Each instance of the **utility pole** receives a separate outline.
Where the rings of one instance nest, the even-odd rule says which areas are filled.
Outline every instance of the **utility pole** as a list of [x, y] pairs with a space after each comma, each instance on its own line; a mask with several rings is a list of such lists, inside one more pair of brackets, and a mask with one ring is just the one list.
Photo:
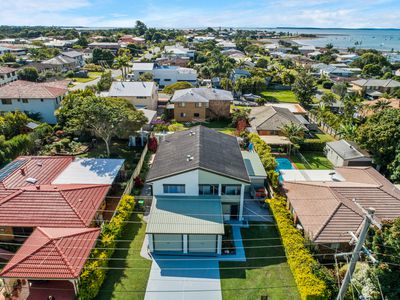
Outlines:
[[[349, 284], [357, 262], [358, 261], [360, 252], [362, 249], [367, 236], [368, 229], [372, 223], [376, 223], [373, 217], [375, 211], [373, 208], [369, 208], [364, 212], [366, 213], [364, 219], [362, 228], [359, 236], [354, 250], [350, 261], [349, 266], [344, 278], [338, 295], [336, 300], [343, 300]], [[355, 235], [353, 233], [349, 233], [351, 234], [354, 240]]]

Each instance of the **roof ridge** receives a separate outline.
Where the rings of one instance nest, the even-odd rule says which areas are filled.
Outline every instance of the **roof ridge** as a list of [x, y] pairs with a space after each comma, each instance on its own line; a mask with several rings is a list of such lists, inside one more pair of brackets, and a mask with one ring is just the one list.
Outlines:
[[65, 264], [68, 268], [70, 271], [71, 275], [75, 277], [78, 276], [73, 268], [73, 267], [66, 258], [64, 254], [59, 247], [57, 243], [62, 241], [63, 239], [63, 237], [62, 237], [58, 239], [53, 239], [52, 241], [54, 245], [55, 248], [60, 255]]
[[7, 196], [1, 200], [0, 201], [0, 206], [9, 201], [15, 197], [19, 195], [25, 191], [25, 190], [20, 189], [18, 190], [17, 190], [13, 193]]
[[326, 221], [322, 224], [320, 228], [317, 232], [313, 238], [313, 240], [316, 240], [320, 234], [321, 234], [323, 230], [328, 224], [333, 217], [342, 205], [345, 205], [340, 201], [339, 201], [335, 209]]
[[83, 218], [76, 209], [70, 202], [65, 195], [64, 195], [62, 190], [59, 191], [60, 194], [71, 208], [73, 211], [81, 221], [84, 226], [87, 227], [87, 226]]

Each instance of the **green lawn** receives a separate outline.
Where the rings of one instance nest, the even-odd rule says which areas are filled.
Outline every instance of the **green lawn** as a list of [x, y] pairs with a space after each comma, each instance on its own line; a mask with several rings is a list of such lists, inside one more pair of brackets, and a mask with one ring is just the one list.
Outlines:
[[261, 93], [260, 96], [264, 97], [268, 102], [272, 102], [291, 103], [298, 103], [298, 102], [292, 90], [282, 90], [284, 91], [278, 90], [269, 90]]
[[[259, 222], [256, 226], [250, 226], [250, 228], [244, 228], [241, 230], [245, 247], [254, 247], [245, 249], [247, 262], [220, 262], [220, 269], [222, 293], [224, 300], [236, 299], [236, 300], [259, 299], [264, 295], [268, 296], [268, 300], [295, 299], [300, 299], [294, 279], [285, 258], [280, 257], [285, 255], [280, 239], [268, 240], [254, 240], [265, 238], [279, 238], [279, 234], [276, 227], [272, 226], [258, 226]], [[276, 245], [282, 247], [277, 247], [261, 248], [264, 246], [274, 246]], [[223, 269], [225, 268], [237, 268], [235, 269]], [[265, 257], [260, 259], [253, 258]]]
[[126, 300], [124, 299], [140, 300], [144, 299], [145, 292], [150, 271], [151, 265], [151, 261], [144, 259], [140, 256], [140, 250], [144, 239], [146, 226], [143, 220], [143, 216], [134, 213], [131, 218], [131, 221], [141, 221], [141, 223], [128, 223], [120, 240], [129, 240], [132, 242], [121, 242], [117, 244], [117, 247], [122, 248], [129, 248], [129, 250], [116, 250], [113, 257], [123, 260], [111, 260], [108, 267], [115, 268], [124, 268], [126, 269], [109, 270], [107, 274], [106, 278], [96, 299], [99, 300]]
[[302, 154], [308, 163], [306, 163], [297, 155], [293, 155], [291, 158], [295, 164], [298, 169], [306, 169], [327, 170], [335, 168], [322, 152], [303, 152], [300, 154]]
[[89, 72], [88, 75], [90, 77], [86, 78], [80, 78], [76, 77], [72, 78], [73, 81], [77, 83], [86, 83], [94, 80], [102, 75], [102, 72]]

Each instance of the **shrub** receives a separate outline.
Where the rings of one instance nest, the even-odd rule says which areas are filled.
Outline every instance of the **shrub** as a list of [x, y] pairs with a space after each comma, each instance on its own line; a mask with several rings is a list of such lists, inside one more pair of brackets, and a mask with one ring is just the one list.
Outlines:
[[130, 218], [135, 206], [135, 201], [133, 196], [127, 195], [123, 195], [117, 208], [117, 213], [108, 224], [103, 225], [101, 233], [95, 248], [92, 251], [89, 258], [86, 263], [80, 276], [79, 291], [79, 299], [86, 300], [92, 299], [96, 297], [106, 276], [109, 258], [112, 256], [115, 250], [116, 242], [121, 236], [121, 235], [126, 223]]
[[329, 81], [323, 81], [322, 83], [322, 87], [325, 89], [331, 89], [334, 84], [333, 82]]
[[300, 144], [300, 149], [301, 151], [310, 152], [308, 151], [315, 152], [319, 152], [324, 151], [324, 149], [326, 145], [326, 141], [318, 139], [306, 139], [301, 143]]
[[255, 150], [259, 156], [262, 163], [267, 172], [271, 170], [275, 170], [277, 163], [275, 159], [271, 153], [271, 149], [258, 135], [254, 133], [250, 133], [248, 137], [250, 142], [254, 145]]
[[179, 82], [177, 82], [173, 84], [167, 86], [163, 89], [163, 93], [172, 94], [177, 90], [185, 89], [189, 88], [193, 88], [193, 86], [191, 83], [183, 81]]
[[82, 68], [85, 70], [87, 70], [93, 72], [103, 72], [104, 70], [104, 68], [102, 66], [93, 64], [87, 64]]
[[274, 199], [267, 200], [273, 213], [275, 219], [281, 236], [287, 258], [288, 263], [296, 282], [301, 298], [302, 299], [330, 299], [332, 293], [329, 289], [324, 279], [326, 275], [319, 277], [314, 271], [323, 268], [313, 257], [309, 251], [305, 246], [305, 240], [301, 233], [293, 225], [292, 217], [286, 207], [286, 198], [277, 195]]

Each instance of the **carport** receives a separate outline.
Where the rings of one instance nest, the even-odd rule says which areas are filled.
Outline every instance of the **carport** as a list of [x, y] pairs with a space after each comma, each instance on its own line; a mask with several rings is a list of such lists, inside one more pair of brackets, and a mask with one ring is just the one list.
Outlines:
[[150, 215], [146, 231], [148, 237], [150, 253], [165, 254], [216, 255], [221, 253], [222, 241], [222, 237], [224, 230], [221, 201], [219, 197], [185, 196], [178, 197], [164, 196], [158, 196], [153, 199]]

